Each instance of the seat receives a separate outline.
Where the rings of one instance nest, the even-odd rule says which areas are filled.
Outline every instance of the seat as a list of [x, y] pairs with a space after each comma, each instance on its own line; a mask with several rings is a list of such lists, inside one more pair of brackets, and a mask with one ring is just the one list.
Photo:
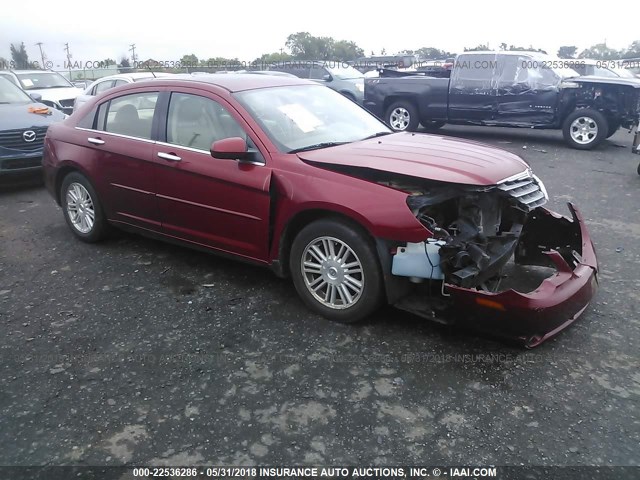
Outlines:
[[180, 101], [176, 107], [176, 112], [170, 131], [170, 135], [169, 142], [188, 147], [208, 151], [215, 138], [214, 132], [211, 123], [206, 114], [201, 100], [196, 97], [185, 96]]
[[116, 133], [133, 136], [140, 136], [140, 121], [136, 107], [130, 104], [126, 104], [119, 108], [114, 118], [112, 125], [106, 130]]

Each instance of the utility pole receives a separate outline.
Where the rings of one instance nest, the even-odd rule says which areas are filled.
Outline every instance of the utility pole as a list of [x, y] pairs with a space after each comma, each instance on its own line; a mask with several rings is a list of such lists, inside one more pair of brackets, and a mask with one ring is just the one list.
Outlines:
[[71, 60], [72, 56], [70, 52], [69, 45], [68, 43], [65, 43], [65, 47], [64, 49], [66, 53], [67, 57], [67, 65], [69, 72], [69, 77], [71, 80]]
[[45, 69], [45, 58], [46, 58], [42, 48], [43, 43], [42, 42], [38, 42], [35, 44], [39, 47], [41, 58], [42, 63], [41, 64], [41, 69]]
[[135, 42], [134, 44], [130, 44], [130, 49], [128, 50], [132, 52], [132, 62], [134, 66], [136, 63], [136, 58], [135, 49], [136, 47]]

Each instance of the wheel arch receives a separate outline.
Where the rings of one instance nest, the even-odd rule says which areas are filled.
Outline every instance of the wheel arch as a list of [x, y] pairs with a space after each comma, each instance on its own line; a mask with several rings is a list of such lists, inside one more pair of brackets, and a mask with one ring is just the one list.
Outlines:
[[61, 205], [61, 188], [65, 177], [71, 173], [76, 172], [80, 173], [86, 177], [86, 173], [80, 168], [76, 165], [72, 164], [65, 164], [58, 169], [55, 175], [54, 180], [54, 198], [59, 205]]
[[288, 220], [281, 233], [278, 247], [277, 264], [274, 268], [278, 276], [285, 277], [290, 277], [288, 261], [293, 241], [303, 228], [315, 221], [327, 219], [334, 219], [346, 224], [361, 231], [365, 236], [371, 240], [373, 246], [376, 246], [376, 238], [371, 232], [364, 222], [357, 220], [343, 212], [326, 208], [309, 208], [296, 213]]
[[383, 106], [383, 115], [385, 115], [390, 106], [396, 102], [405, 101], [411, 104], [418, 112], [418, 118], [420, 118], [421, 113], [417, 99], [417, 95], [411, 94], [395, 94], [397, 95], [392, 95], [385, 98]]

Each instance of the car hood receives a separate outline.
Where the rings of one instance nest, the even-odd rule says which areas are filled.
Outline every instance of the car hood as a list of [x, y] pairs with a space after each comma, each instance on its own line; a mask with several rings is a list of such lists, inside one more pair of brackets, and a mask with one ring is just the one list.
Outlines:
[[[64, 113], [40, 103], [26, 103], [24, 104], [0, 104], [0, 131], [17, 129], [35, 127], [48, 126], [56, 122], [64, 119]], [[42, 108], [48, 108], [50, 114], [43, 115], [29, 112], [29, 107]]]
[[56, 88], [30, 89], [26, 92], [30, 94], [35, 93], [40, 94], [44, 100], [53, 101], [59, 101], [65, 99], [73, 99], [79, 95], [83, 94], [83, 90], [75, 87], [67, 87], [63, 88]]
[[507, 151], [476, 142], [429, 134], [397, 133], [385, 136], [334, 147], [298, 153], [299, 159], [319, 165], [330, 165], [370, 169], [443, 182], [488, 186], [494, 185], [507, 178], [526, 171], [529, 167], [520, 157]]
[[605, 84], [627, 86], [639, 89], [640, 87], [640, 79], [617, 77], [586, 76], [580, 76], [576, 77], [564, 78], [560, 85], [570, 83]]

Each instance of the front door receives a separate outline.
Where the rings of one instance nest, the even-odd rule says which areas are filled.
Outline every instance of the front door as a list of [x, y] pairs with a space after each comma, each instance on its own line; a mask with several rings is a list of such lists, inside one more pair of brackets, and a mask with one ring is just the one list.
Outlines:
[[266, 151], [259, 155], [260, 162], [248, 163], [231, 160], [214, 159], [210, 154], [210, 148], [213, 142], [224, 138], [239, 137], [246, 139], [249, 145], [256, 146], [256, 139], [248, 134], [246, 126], [237, 112], [225, 102], [213, 94], [199, 90], [186, 88], [181, 91], [173, 91], [169, 97], [165, 129], [161, 128], [161, 141], [155, 147], [156, 176], [158, 188], [157, 195], [164, 234], [201, 245], [260, 260], [267, 259], [268, 243], [271, 169], [266, 158]]
[[501, 70], [498, 75], [498, 96], [496, 122], [499, 124], [519, 126], [549, 126], [554, 122], [559, 98], [559, 91], [558, 86], [561, 79], [554, 71], [547, 67], [545, 62], [537, 60], [533, 57], [517, 55], [501, 55], [500, 64]]

